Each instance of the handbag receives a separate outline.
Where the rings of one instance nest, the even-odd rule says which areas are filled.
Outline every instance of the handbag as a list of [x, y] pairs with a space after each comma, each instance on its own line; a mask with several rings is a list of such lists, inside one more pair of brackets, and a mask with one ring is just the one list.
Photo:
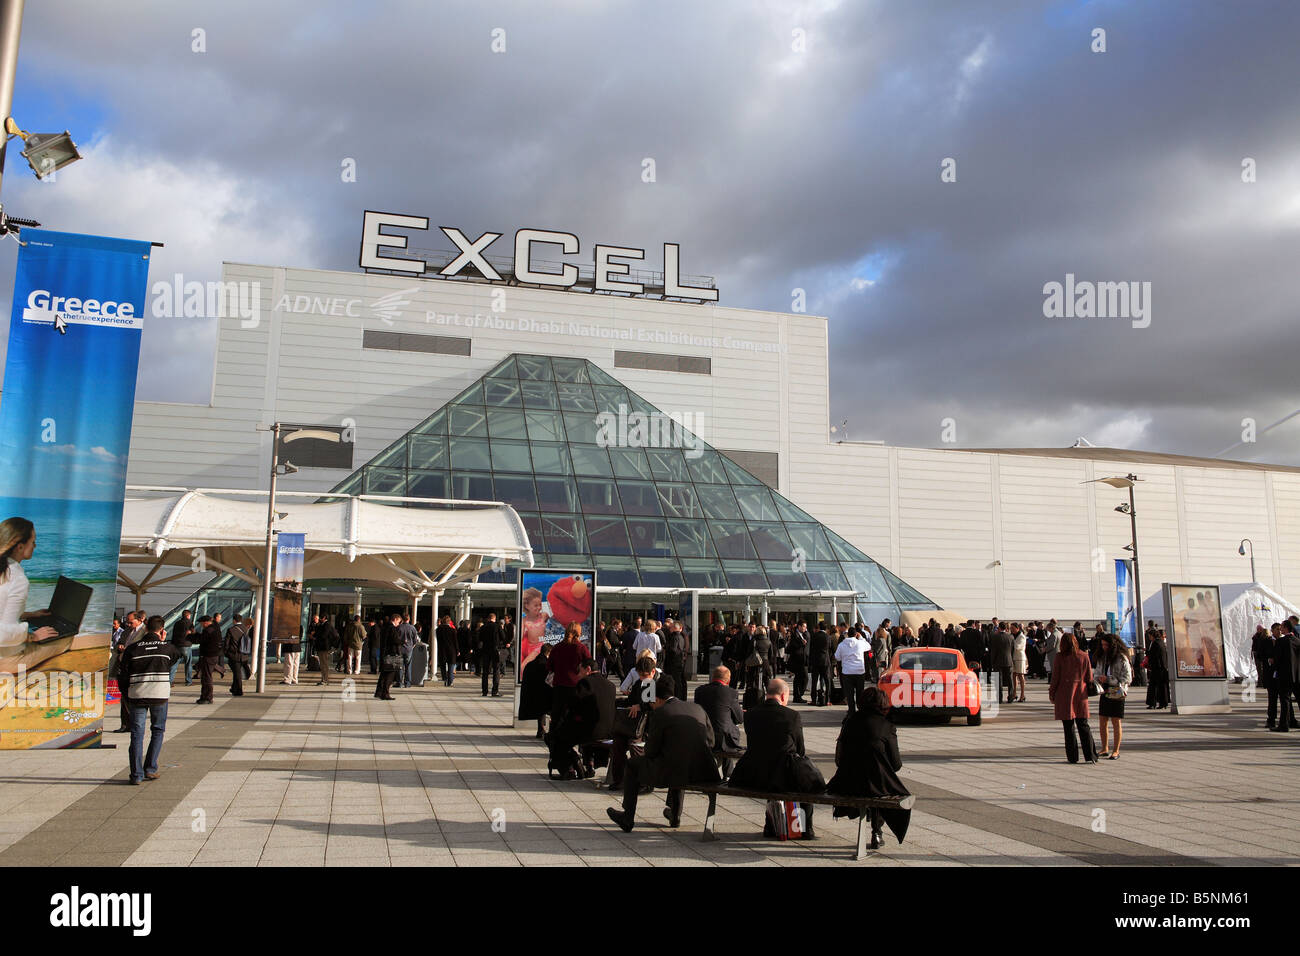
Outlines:
[[1101, 689], [1099, 682], [1095, 678], [1088, 681], [1086, 687], [1086, 693], [1088, 697], [1095, 697], [1100, 695]]
[[403, 657], [399, 654], [388, 654], [383, 657], [383, 669], [387, 671], [401, 671], [403, 666]]

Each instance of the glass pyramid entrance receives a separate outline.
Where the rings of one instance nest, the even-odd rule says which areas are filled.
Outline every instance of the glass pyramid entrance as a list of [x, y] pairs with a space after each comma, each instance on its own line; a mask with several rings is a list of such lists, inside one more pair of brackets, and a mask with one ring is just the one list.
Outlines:
[[[854, 598], [840, 598], [843, 610], [852, 601], [863, 621], [898, 620], [900, 609], [932, 610], [937, 605], [688, 430], [664, 422], [667, 416], [590, 361], [565, 357], [515, 353], [331, 490], [336, 493], [505, 501], [516, 508], [526, 525], [538, 566], [596, 567], [601, 587], [692, 588], [795, 592], [853, 592]], [[481, 583], [514, 583], [515, 569], [481, 575]]]

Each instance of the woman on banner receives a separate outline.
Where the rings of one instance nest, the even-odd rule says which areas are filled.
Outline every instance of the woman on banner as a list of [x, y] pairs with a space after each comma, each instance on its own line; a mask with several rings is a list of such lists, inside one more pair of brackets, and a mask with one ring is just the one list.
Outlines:
[[34, 523], [22, 517], [11, 517], [0, 523], [0, 660], [23, 655], [29, 641], [38, 642], [57, 637], [56, 629], [48, 626], [37, 628], [35, 632], [29, 632], [26, 620], [50, 613], [46, 610], [24, 611], [29, 591], [28, 579], [20, 563], [31, 558], [35, 550], [36, 538]]

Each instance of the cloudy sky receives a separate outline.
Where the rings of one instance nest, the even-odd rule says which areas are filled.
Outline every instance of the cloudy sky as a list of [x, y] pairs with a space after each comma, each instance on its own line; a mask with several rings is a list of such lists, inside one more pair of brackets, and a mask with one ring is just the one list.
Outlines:
[[[832, 413], [853, 438], [934, 447], [952, 418], [958, 447], [1104, 445], [1213, 456], [1242, 441], [1243, 419], [1255, 420], [1258, 440], [1230, 449], [1229, 456], [1300, 465], [1300, 417], [1266, 429], [1300, 407], [1300, 266], [1299, 4], [1280, 2], [858, 2], [526, 0], [522, 2], [198, 2], [182, 4], [53, 0], [27, 5], [13, 115], [26, 130], [71, 129], [86, 157], [49, 184], [35, 182], [13, 148], [3, 189], [6, 209], [54, 228], [162, 241], [150, 277], [218, 278], [223, 260], [355, 270], [362, 209], [417, 213], [475, 234], [529, 225], [570, 230], [589, 240], [649, 247], [681, 242], [684, 272], [716, 275], [725, 305], [789, 311], [794, 288], [806, 289], [808, 311], [830, 316]], [[148, 320], [140, 396], [175, 401], [207, 400], [215, 330], [203, 319]], [[1149, 326], [1135, 329], [1130, 318], [1046, 318], [1044, 285], [1070, 274], [1079, 281], [1151, 283]], [[9, 300], [17, 244], [0, 242], [0, 297]], [[644, 158], [655, 159], [656, 182], [641, 181]], [[356, 182], [342, 182], [341, 163], [356, 160]]]

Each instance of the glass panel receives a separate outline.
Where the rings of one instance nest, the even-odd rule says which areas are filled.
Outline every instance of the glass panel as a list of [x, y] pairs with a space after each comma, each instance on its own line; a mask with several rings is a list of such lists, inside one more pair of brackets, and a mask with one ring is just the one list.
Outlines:
[[776, 589], [797, 590], [808, 590], [808, 578], [801, 572], [794, 571], [790, 561], [763, 561], [763, 567], [771, 587]]
[[626, 477], [650, 479], [652, 476], [648, 460], [643, 449], [638, 448], [608, 448], [615, 474], [620, 477]]
[[526, 442], [502, 441], [492, 441], [491, 446], [492, 469], [499, 472], [508, 471], [528, 473], [532, 471], [529, 447]]
[[729, 486], [707, 485], [697, 485], [696, 489], [707, 517], [715, 518], [733, 519], [741, 517], [737, 504], [735, 496]]
[[539, 476], [535, 478], [538, 496], [539, 510], [545, 512], [574, 513], [579, 511], [577, 494], [573, 479], [568, 477], [549, 477]]
[[669, 523], [676, 551], [680, 557], [712, 557], [715, 552], [706, 524], [703, 520], [683, 519], [671, 519]]
[[690, 588], [723, 588], [728, 585], [718, 562], [713, 560], [683, 559], [681, 563], [685, 582], [684, 586]]
[[480, 381], [476, 381], [452, 399], [450, 404], [455, 405], [484, 405], [482, 385]]
[[537, 553], [544, 553], [547, 549], [545, 545], [545, 536], [542, 529], [542, 516], [538, 514], [520, 513], [521, 521], [528, 536], [530, 547]]
[[575, 516], [555, 515], [542, 515], [542, 528], [545, 536], [547, 552], [557, 554], [574, 554], [586, 551], [585, 535], [580, 517]]
[[654, 478], [661, 481], [686, 481], [689, 477], [684, 457], [679, 449], [648, 449], [647, 453]]
[[360, 494], [364, 485], [365, 471], [358, 471], [330, 490], [337, 495], [347, 495]]
[[527, 355], [519, 355], [515, 357], [518, 368], [518, 377], [523, 380], [549, 380], [553, 378], [550, 360], [547, 356]]
[[483, 501], [495, 501], [491, 475], [487, 473], [471, 472], [453, 472], [451, 480], [452, 497], [459, 499]]
[[673, 551], [666, 522], [662, 519], [628, 518], [627, 523], [632, 549], [637, 555], [654, 555], [671, 556]]
[[593, 384], [602, 384], [617, 387], [621, 387], [621, 383], [615, 378], [594, 364], [588, 364], [587, 368], [590, 379]]
[[831, 561], [807, 561], [806, 571], [810, 585], [814, 589], [845, 591], [849, 589], [847, 578], [838, 563]]
[[780, 495], [781, 494], [774, 494], [774, 498], [783, 519], [788, 522], [815, 522], [815, 519]]
[[587, 385], [562, 383], [557, 385], [557, 391], [560, 409], [567, 411], [581, 411], [594, 413], [598, 411], [591, 387]]
[[595, 560], [600, 586], [636, 587], [640, 585], [640, 580], [637, 572], [635, 559], [628, 557], [612, 557], [604, 555], [598, 555]]
[[870, 557], [848, 542], [829, 528], [823, 528], [838, 558], [844, 562], [854, 562], [871, 561]]
[[581, 478], [577, 481], [583, 512], [590, 514], [621, 514], [621, 507], [615, 484], [611, 479], [589, 478]]
[[612, 470], [608, 453], [602, 448], [585, 445], [573, 445], [570, 449], [575, 474], [580, 475], [611, 476]]
[[689, 484], [678, 484], [665, 482], [657, 485], [657, 490], [665, 515], [686, 518], [703, 518], [703, 511], [693, 486]]
[[910, 585], [885, 568], [881, 567], [881, 572], [900, 605], [927, 609], [932, 608], [937, 609], [937, 605]]
[[805, 559], [809, 561], [827, 561], [834, 560], [835, 556], [820, 525], [804, 523], [796, 524], [792, 523], [785, 526], [790, 534], [793, 546], [802, 549]]
[[616, 516], [590, 516], [585, 519], [589, 546], [593, 554], [615, 554], [624, 555], [632, 553], [624, 520]]
[[595, 385], [593, 388], [598, 408], [603, 411], [607, 411], [618, 414], [620, 405], [628, 406], [628, 393], [626, 388], [603, 385]]
[[760, 558], [789, 562], [794, 559], [793, 548], [784, 526], [779, 522], [749, 522], [751, 537]]
[[477, 406], [453, 406], [450, 410], [450, 433], [452, 437], [487, 437], [487, 431], [485, 409]]
[[366, 494], [405, 495], [406, 483], [406, 474], [404, 470], [398, 469], [368, 468], [366, 472]]
[[560, 444], [545, 444], [534, 441], [530, 443], [534, 471], [539, 474], [570, 474], [572, 470], [567, 446]]
[[780, 516], [769, 491], [763, 487], [745, 487], [733, 489], [740, 506], [742, 514], [747, 520], [756, 521], [780, 521]]
[[515, 365], [515, 357], [511, 356], [503, 360], [498, 367], [489, 372], [486, 378], [495, 379], [510, 379], [518, 377]]
[[439, 409], [435, 414], [431, 416], [415, 428], [412, 432], [422, 434], [446, 434], [447, 430], [447, 418], [445, 409]]
[[896, 604], [890, 603], [876, 603], [858, 602], [855, 606], [855, 610], [859, 619], [873, 629], [878, 626], [887, 617], [891, 622], [896, 623], [900, 617], [899, 610]]
[[563, 419], [558, 412], [548, 410], [528, 408], [525, 412], [525, 416], [528, 433], [528, 437], [534, 441], [564, 441]]
[[556, 380], [562, 382], [585, 383], [589, 381], [586, 368], [586, 361], [575, 358], [554, 356], [552, 362]]
[[491, 466], [489, 448], [489, 444], [486, 440], [470, 438], [452, 437], [450, 441], [450, 450], [451, 466], [457, 470], [488, 470]]
[[485, 404], [490, 407], [517, 407], [521, 405], [519, 383], [513, 380], [485, 381]]
[[532, 478], [525, 476], [503, 475], [497, 474], [495, 478], [495, 500], [504, 502], [519, 510], [537, 511], [538, 506], [536, 494]]
[[[679, 588], [683, 586], [683, 579], [682, 574], [675, 560], [671, 558], [640, 558], [637, 562], [640, 571], [643, 587]], [[602, 578], [601, 584], [605, 583]]]
[[698, 483], [706, 483], [725, 484], [727, 480], [725, 471], [718, 453], [711, 449], [697, 449], [698, 457], [691, 457], [697, 452], [690, 452], [686, 454], [687, 465], [693, 479]]
[[448, 467], [447, 444], [447, 439], [440, 435], [411, 435], [409, 439], [409, 467], [420, 469], [442, 469]]
[[873, 562], [844, 562], [842, 566], [848, 578], [850, 587], [862, 594], [864, 600], [870, 603], [894, 603], [894, 599], [884, 580], [877, 565]]
[[371, 468], [380, 467], [391, 467], [400, 468], [405, 467], [407, 456], [407, 439], [403, 437], [376, 456], [367, 463], [367, 467]]
[[766, 589], [770, 586], [758, 561], [728, 561], [723, 564], [729, 588]]
[[762, 485], [762, 482], [726, 456], [721, 456], [730, 482], [735, 485]]
[[593, 412], [565, 412], [564, 417], [569, 443], [598, 444], [598, 436], [600, 429]]
[[618, 485], [625, 515], [658, 515], [662, 513], [655, 487], [652, 483], [636, 481], [619, 481]]
[[524, 405], [531, 408], [549, 408], [553, 409], [559, 407], [554, 384], [548, 381], [543, 382], [521, 382], [521, 392]]
[[414, 470], [410, 472], [407, 494], [412, 497], [431, 498], [449, 498], [448, 483], [448, 476], [446, 472], [423, 472]]
[[490, 437], [494, 439], [524, 439], [528, 438], [523, 410], [495, 408], [488, 408], [488, 421]]
[[710, 521], [709, 525], [718, 555], [725, 559], [738, 559], [755, 558], [756, 554], [747, 529], [742, 521]]

